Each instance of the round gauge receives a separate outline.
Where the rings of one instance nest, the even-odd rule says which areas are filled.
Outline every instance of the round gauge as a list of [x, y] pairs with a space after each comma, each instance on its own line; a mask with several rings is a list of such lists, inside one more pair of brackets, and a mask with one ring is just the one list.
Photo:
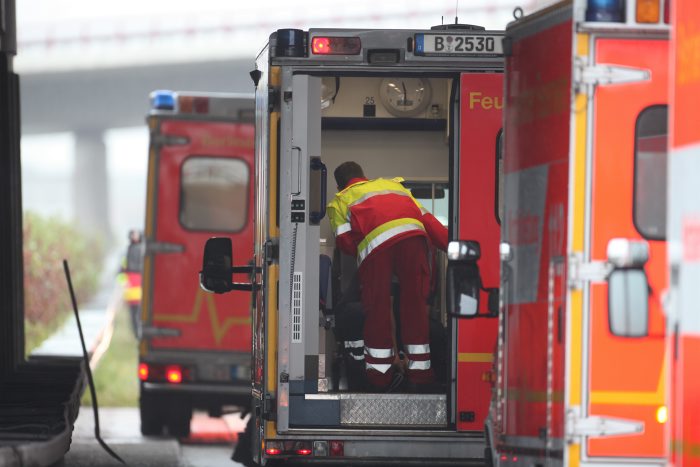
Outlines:
[[404, 77], [402, 78], [386, 78], [381, 81], [379, 91], [380, 98], [383, 104], [389, 113], [398, 117], [408, 117], [417, 115], [426, 109], [430, 102], [431, 96], [431, 89], [429, 81], [425, 79], [412, 77]]
[[323, 77], [321, 81], [321, 110], [326, 109], [330, 107], [334, 102], [336, 96], [338, 92], [338, 87], [339, 79], [335, 77]]

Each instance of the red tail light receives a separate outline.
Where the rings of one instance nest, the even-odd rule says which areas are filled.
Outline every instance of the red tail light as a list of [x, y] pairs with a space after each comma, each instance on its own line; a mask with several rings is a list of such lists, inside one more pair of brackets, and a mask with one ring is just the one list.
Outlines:
[[180, 367], [176, 365], [166, 367], [166, 377], [167, 381], [171, 383], [178, 384], [182, 382], [182, 371]]
[[302, 456], [310, 455], [312, 452], [312, 450], [307, 448], [304, 448], [296, 450], [296, 454], [299, 455], [304, 455]]
[[278, 455], [282, 452], [281, 449], [274, 447], [267, 447], [265, 451], [267, 455], [272, 455], [270, 456]]
[[344, 456], [344, 446], [343, 441], [330, 441], [330, 455], [333, 456], [337, 456], [341, 457]]
[[149, 373], [149, 368], [147, 364], [145, 363], [140, 363], [138, 366], [138, 376], [141, 381], [145, 381], [148, 379]]

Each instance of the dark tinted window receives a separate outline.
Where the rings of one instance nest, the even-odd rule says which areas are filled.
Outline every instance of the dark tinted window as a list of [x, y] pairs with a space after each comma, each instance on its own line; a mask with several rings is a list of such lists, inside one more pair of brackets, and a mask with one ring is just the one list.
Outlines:
[[667, 106], [658, 106], [647, 107], [639, 115], [636, 126], [634, 198], [634, 221], [637, 229], [644, 238], [655, 239], [664, 239], [666, 227], [667, 173]]

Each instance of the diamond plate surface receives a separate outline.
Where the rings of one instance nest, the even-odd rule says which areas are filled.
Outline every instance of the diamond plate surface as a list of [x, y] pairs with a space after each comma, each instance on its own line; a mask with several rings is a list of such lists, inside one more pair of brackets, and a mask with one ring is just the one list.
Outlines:
[[437, 426], [446, 426], [446, 400], [444, 395], [360, 394], [349, 394], [341, 396], [340, 408], [342, 425], [367, 425], [382, 426], [386, 425]]

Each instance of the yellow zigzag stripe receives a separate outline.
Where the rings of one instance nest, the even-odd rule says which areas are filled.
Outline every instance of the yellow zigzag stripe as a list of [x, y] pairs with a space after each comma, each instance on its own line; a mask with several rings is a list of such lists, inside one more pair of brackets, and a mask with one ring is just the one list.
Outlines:
[[206, 299], [206, 306], [209, 316], [210, 324], [214, 337], [217, 346], [219, 346], [224, 336], [233, 325], [248, 325], [252, 322], [250, 316], [244, 317], [231, 317], [227, 318], [222, 322], [220, 322], [213, 295], [204, 291], [198, 287], [192, 312], [188, 315], [158, 313], [153, 316], [154, 321], [176, 323], [193, 323], [198, 322], [203, 306], [202, 301]]

